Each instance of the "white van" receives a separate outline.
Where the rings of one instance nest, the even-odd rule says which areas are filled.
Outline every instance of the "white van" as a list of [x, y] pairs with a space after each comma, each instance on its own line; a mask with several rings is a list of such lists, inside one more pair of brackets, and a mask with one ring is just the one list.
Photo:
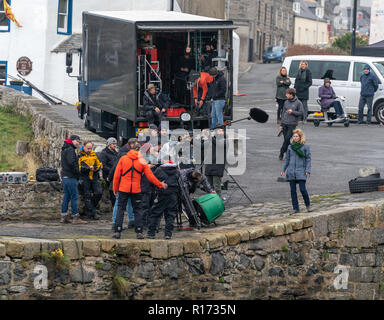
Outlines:
[[[321, 110], [317, 102], [319, 87], [323, 85], [323, 79], [327, 77], [330, 78], [336, 95], [347, 97], [343, 104], [345, 112], [352, 118], [357, 118], [361, 86], [360, 81], [360, 77], [363, 73], [363, 68], [366, 63], [371, 67], [371, 71], [376, 75], [379, 81], [379, 87], [375, 94], [373, 102], [373, 111], [372, 115], [375, 116], [376, 120], [384, 123], [384, 58], [376, 57], [348, 56], [324, 55], [305, 55], [301, 56], [292, 56], [285, 58], [283, 65], [287, 70], [289, 76], [293, 85], [295, 80], [300, 61], [304, 60], [308, 62], [308, 67], [312, 74], [312, 85], [309, 90], [308, 110], [309, 114]], [[363, 114], [367, 113], [366, 106]]]

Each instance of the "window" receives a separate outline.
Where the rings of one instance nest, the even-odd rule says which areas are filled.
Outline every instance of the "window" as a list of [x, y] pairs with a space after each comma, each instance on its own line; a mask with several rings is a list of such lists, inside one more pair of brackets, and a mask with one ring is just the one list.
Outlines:
[[[0, 0], [0, 32], [9, 32], [10, 30], [10, 20], [5, 16], [4, 5], [3, 0]], [[11, 1], [9, 0], [8, 0], [8, 4], [11, 5]]]
[[[353, 77], [353, 81], [356, 82], [360, 82], [360, 78], [363, 73], [364, 67], [367, 63], [359, 62], [355, 62], [354, 64]], [[380, 73], [384, 72], [383, 63], [383, 62], [379, 63], [374, 63], [375, 66], [379, 69]], [[373, 70], [371, 70], [372, 73], [377, 76]], [[380, 66], [381, 63], [381, 68]]]
[[383, 78], [384, 76], [384, 61], [380, 61], [382, 62], [373, 62], [374, 66], [378, 69], [382, 76]]
[[60, 34], [71, 35], [72, 33], [72, 0], [58, 0], [58, 12], [57, 29], [57, 33]]
[[260, 24], [260, 20], [261, 8], [261, 0], [258, 2], [258, 24]]
[[264, 14], [265, 12], [264, 17], [264, 24], [266, 24], [267, 20], [267, 11], [268, 7], [266, 3], [265, 6], [265, 10]]
[[0, 85], [6, 85], [7, 79], [7, 62], [5, 61], [0, 61]]
[[[308, 61], [308, 67], [312, 74], [312, 79], [320, 79], [329, 78], [332, 80], [347, 81], [348, 79], [350, 64], [350, 62], [336, 61]], [[298, 60], [292, 60], [289, 72], [289, 76], [295, 78], [298, 70], [300, 61]]]

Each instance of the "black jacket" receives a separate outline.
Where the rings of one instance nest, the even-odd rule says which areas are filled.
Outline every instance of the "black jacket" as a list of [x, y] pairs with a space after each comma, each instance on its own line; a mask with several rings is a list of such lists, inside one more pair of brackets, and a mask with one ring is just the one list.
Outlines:
[[76, 154], [76, 150], [75, 146], [71, 143], [67, 142], [64, 142], [61, 153], [61, 177], [65, 177], [79, 179], [79, 175], [80, 175], [79, 171], [78, 158]]
[[192, 176], [192, 172], [196, 170], [193, 168], [187, 168], [189, 169], [184, 169], [180, 170], [181, 177], [183, 182], [185, 186], [189, 191], [190, 193], [194, 193], [195, 192], [197, 187], [201, 185], [205, 191], [210, 193], [211, 192], [215, 190], [212, 187], [209, 183], [205, 175], [202, 175], [201, 181], [197, 183], [193, 181]]
[[180, 189], [179, 188], [178, 178], [180, 174], [180, 173], [177, 168], [177, 164], [163, 164], [155, 170], [154, 174], [157, 178], [159, 181], [164, 182], [168, 185], [168, 188], [164, 191], [167, 192], [173, 192]]
[[152, 111], [157, 107], [161, 110], [162, 108], [166, 109], [170, 106], [171, 102], [169, 98], [163, 94], [159, 92], [154, 95], [149, 94], [149, 92], [145, 91], [143, 99], [143, 108], [145, 112]]
[[294, 87], [296, 90], [296, 95], [298, 99], [303, 100], [308, 100], [309, 98], [309, 89], [312, 84], [312, 76], [311, 71], [307, 68], [303, 70], [299, 69], [296, 76]]
[[112, 150], [107, 147], [104, 149], [103, 149], [99, 156], [99, 160], [102, 162], [103, 166], [102, 171], [102, 175], [103, 179], [107, 180], [109, 173], [113, 167], [116, 159], [117, 159], [117, 155], [118, 153], [114, 150]]
[[215, 77], [211, 86], [212, 88], [212, 99], [215, 100], [225, 100], [226, 98], [226, 80], [222, 71], [220, 71], [216, 77]]
[[[214, 176], [223, 177], [224, 174], [226, 157], [225, 151], [225, 143], [224, 136], [222, 139], [220, 136], [218, 140], [216, 136], [215, 135], [212, 139], [212, 144], [211, 142], [210, 147], [212, 151], [212, 164], [206, 164], [205, 167], [205, 175], [208, 176]], [[223, 154], [218, 157], [217, 156], [216, 151], [223, 153]]]
[[213, 63], [212, 59], [217, 57], [218, 55], [217, 51], [215, 50], [210, 50], [205, 57], [201, 67], [202, 69], [202, 71], [208, 72], [211, 67], [213, 67]]

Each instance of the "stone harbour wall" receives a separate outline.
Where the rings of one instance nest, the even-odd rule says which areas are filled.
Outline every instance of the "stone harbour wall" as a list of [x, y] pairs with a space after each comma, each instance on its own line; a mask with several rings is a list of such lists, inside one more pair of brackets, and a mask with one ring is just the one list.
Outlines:
[[[217, 233], [201, 233], [201, 237], [173, 240], [139, 240], [77, 239], [46, 240], [0, 237], [0, 299], [197, 299], [369, 299], [382, 300], [384, 276], [384, 200], [364, 203], [357, 203], [341, 206], [336, 209], [270, 221], [256, 226]], [[63, 250], [64, 258], [53, 259], [51, 252], [59, 248]], [[46, 286], [42, 280], [44, 267], [47, 271]]]
[[[61, 190], [61, 182], [52, 182], [53, 186], [46, 182], [29, 182], [24, 184], [0, 184], [0, 220], [27, 221], [36, 220], [40, 221], [57, 220], [60, 218], [61, 206], [64, 194]], [[99, 212], [104, 218], [111, 217], [111, 207], [108, 190], [105, 189], [103, 195], [102, 199], [99, 204]], [[78, 204], [79, 212], [83, 214], [83, 198], [80, 194]]]
[[52, 109], [50, 105], [34, 97], [30, 96], [18, 91], [4, 86], [0, 86], [0, 108], [6, 106], [12, 106], [15, 112], [31, 118], [35, 141], [31, 144], [31, 148], [35, 155], [41, 159], [43, 166], [47, 166], [56, 168], [60, 168], [61, 150], [64, 140], [68, 138], [73, 134], [79, 135], [83, 142], [89, 140], [95, 143], [95, 147], [100, 146], [105, 147], [106, 141], [98, 135], [84, 128], [81, 128], [59, 115]]

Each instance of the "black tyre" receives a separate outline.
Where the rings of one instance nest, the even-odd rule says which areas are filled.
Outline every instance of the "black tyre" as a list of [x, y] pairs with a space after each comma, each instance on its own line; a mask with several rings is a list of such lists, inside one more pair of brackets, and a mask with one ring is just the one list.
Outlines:
[[365, 178], [356, 178], [352, 180], [349, 181], [349, 188], [351, 193], [374, 192], [373, 191], [378, 191], [378, 186], [383, 185], [384, 185], [384, 179], [378, 178], [371, 178], [367, 177]]
[[376, 120], [380, 123], [383, 123], [384, 125], [384, 102], [380, 102], [382, 103], [379, 103], [377, 107], [376, 107], [374, 112]]
[[318, 120], [314, 120], [313, 123], [315, 127], [318, 127], [320, 125], [320, 121]]
[[349, 121], [345, 121], [347, 122], [344, 122], [344, 125], [345, 127], [349, 127], [350, 124]]
[[327, 123], [328, 127], [331, 127], [333, 124], [334, 123]]

